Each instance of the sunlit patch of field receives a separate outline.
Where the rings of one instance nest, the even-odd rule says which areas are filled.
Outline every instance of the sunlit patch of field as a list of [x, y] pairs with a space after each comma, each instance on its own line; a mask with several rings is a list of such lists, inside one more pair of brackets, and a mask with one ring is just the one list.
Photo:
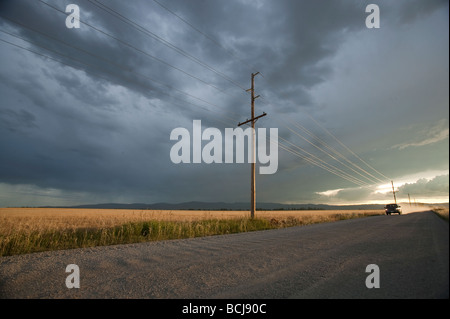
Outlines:
[[382, 210], [333, 210], [322, 211], [318, 210], [310, 211], [257, 211], [253, 220], [248, 211], [202, 211], [180, 210], [133, 210], [111, 209], [79, 209], [57, 208], [0, 208], [0, 256], [48, 250], [77, 248], [158, 240], [177, 239], [250, 231], [297, 226], [384, 214]]

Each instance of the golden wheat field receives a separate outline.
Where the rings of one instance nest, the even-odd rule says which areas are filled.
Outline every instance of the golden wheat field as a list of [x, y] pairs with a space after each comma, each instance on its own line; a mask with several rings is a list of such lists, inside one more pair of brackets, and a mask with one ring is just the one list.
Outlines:
[[0, 256], [5, 256], [51, 250], [79, 248], [160, 240], [178, 239], [271, 229], [306, 225], [383, 214], [381, 211], [257, 211], [253, 220], [248, 211], [233, 211], [133, 210], [111, 209], [78, 209], [56, 208], [0, 208]]
[[[157, 221], [193, 221], [215, 219], [235, 219], [249, 217], [249, 211], [202, 211], [180, 210], [149, 210], [93, 209], [49, 208], [0, 208], [0, 235], [7, 235], [13, 232], [47, 231], [62, 230], [73, 230], [83, 228], [109, 228], [132, 222]], [[352, 210], [333, 210], [319, 211], [321, 210], [307, 211], [304, 210], [300, 211], [257, 211], [254, 217], [277, 221], [282, 221], [290, 218], [303, 219], [309, 223], [335, 220], [337, 215], [341, 216], [346, 215], [363, 215], [367, 216], [383, 214], [383, 211], [377, 210], [366, 210], [362, 211]]]

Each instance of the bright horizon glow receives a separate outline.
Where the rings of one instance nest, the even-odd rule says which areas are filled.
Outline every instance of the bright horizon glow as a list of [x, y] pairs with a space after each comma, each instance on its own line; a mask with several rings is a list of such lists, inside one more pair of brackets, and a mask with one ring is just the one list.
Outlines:
[[[403, 186], [409, 184], [415, 184], [422, 180], [426, 180], [428, 182], [439, 176], [448, 175], [450, 171], [446, 170], [440, 171], [434, 170], [432, 171], [427, 171], [403, 176], [393, 181], [397, 199], [397, 202], [404, 202], [414, 204], [414, 202], [428, 204], [440, 204], [449, 202], [449, 196], [441, 196], [437, 195], [428, 197], [420, 194], [409, 194], [403, 194], [398, 190]], [[387, 183], [385, 184], [380, 184], [372, 186], [375, 190], [368, 195], [366, 199], [351, 201], [339, 200], [335, 198], [341, 191], [353, 191], [357, 192], [359, 188], [349, 188], [345, 189], [341, 188], [337, 189], [333, 189], [315, 193], [324, 197], [323, 204], [331, 203], [337, 205], [351, 205], [374, 204], [387, 204], [395, 201], [392, 194], [392, 183]], [[387, 199], [390, 194], [392, 198]]]

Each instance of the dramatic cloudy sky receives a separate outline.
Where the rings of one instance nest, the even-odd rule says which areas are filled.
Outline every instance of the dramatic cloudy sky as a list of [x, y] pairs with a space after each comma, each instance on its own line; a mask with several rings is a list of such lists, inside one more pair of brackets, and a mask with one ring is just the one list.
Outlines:
[[[176, 142], [169, 138], [174, 128], [185, 128], [192, 133], [193, 120], [201, 120], [202, 128], [213, 127], [223, 132], [250, 118], [250, 97], [251, 73], [261, 72], [255, 78], [256, 116], [266, 111], [267, 115], [257, 121], [257, 128], [278, 128], [278, 171], [273, 175], [256, 175], [257, 202], [350, 204], [392, 202], [391, 179], [401, 201], [413, 200], [425, 202], [449, 202], [449, 5], [447, 0], [332, 0], [135, 0], [131, 1], [107, 0], [16, 0], [0, 2], [0, 206], [68, 205], [109, 202], [132, 203], [203, 201], [246, 202], [250, 197], [250, 167], [248, 163], [176, 164], [171, 161], [170, 150]], [[80, 7], [81, 28], [67, 28], [65, 8], [72, 3]], [[380, 10], [380, 28], [366, 28], [366, 5], [376, 3]]]

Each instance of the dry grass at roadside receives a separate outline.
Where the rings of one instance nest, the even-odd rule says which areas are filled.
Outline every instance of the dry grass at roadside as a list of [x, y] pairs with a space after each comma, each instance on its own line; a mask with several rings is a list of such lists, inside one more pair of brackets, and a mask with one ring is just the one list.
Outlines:
[[383, 211], [376, 210], [358, 211], [257, 211], [255, 220], [249, 219], [249, 211], [174, 211], [140, 210], [85, 209], [27, 208], [0, 208], [0, 256], [28, 253], [49, 250], [79, 248], [106, 245], [132, 243], [156, 240], [176, 239], [270, 229], [296, 226], [383, 214]]
[[449, 210], [450, 209], [446, 208], [436, 207], [438, 208], [433, 208], [433, 210], [436, 214], [442, 218], [447, 221], [449, 221]]

